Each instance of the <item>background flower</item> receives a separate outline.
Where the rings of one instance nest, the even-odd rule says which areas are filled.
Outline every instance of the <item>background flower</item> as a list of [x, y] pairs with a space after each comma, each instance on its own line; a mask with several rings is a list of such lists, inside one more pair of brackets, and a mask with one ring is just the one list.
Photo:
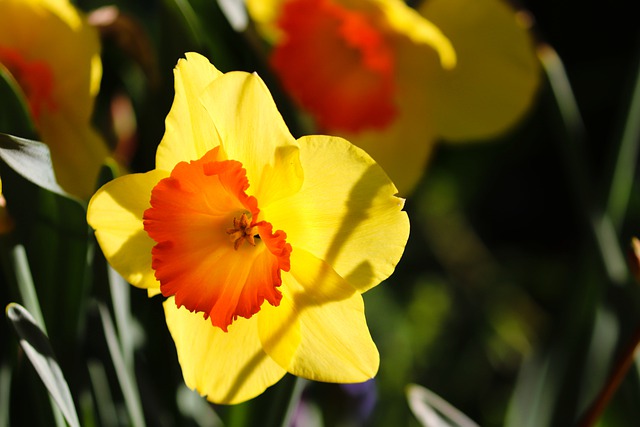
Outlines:
[[539, 68], [528, 29], [513, 9], [501, 0], [434, 0], [422, 2], [416, 11], [401, 1], [277, 0], [266, 3], [255, 0], [247, 3], [249, 11], [273, 45], [271, 64], [291, 96], [315, 118], [320, 129], [346, 137], [374, 157], [392, 177], [403, 194], [408, 194], [422, 175], [436, 140], [465, 141], [491, 138], [511, 127], [521, 119], [532, 103], [539, 84]]
[[87, 24], [85, 17], [69, 2], [61, 0], [0, 0], [0, 64], [15, 78], [29, 107], [33, 121], [42, 141], [49, 145], [57, 178], [62, 187], [74, 195], [88, 198], [95, 190], [98, 171], [108, 153], [105, 143], [92, 127], [91, 122], [95, 97], [99, 91], [102, 72], [99, 37], [96, 30]]

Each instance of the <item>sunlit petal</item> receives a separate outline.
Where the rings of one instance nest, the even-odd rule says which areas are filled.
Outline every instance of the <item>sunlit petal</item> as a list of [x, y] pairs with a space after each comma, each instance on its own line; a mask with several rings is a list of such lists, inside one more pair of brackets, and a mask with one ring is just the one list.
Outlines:
[[169, 173], [159, 170], [155, 170], [147, 173], [128, 175], [115, 179], [104, 186], [94, 195], [89, 204], [87, 218], [89, 225], [96, 230], [96, 237], [105, 256], [116, 270], [133, 285], [143, 288], [159, 288], [160, 284], [155, 278], [152, 267], [151, 250], [155, 243], [143, 229], [143, 212], [150, 207], [150, 197], [152, 188], [162, 179], [166, 177]]
[[[263, 82], [257, 75], [238, 72], [231, 72], [218, 77], [201, 96], [203, 103], [220, 135], [221, 143], [228, 158], [240, 161], [246, 170], [251, 186], [248, 192], [252, 194], [260, 193], [260, 179], [266, 166], [276, 164], [275, 153], [279, 147], [295, 146], [295, 142], [276, 107], [271, 95]], [[244, 116], [248, 120], [238, 120]]]
[[196, 390], [212, 402], [230, 404], [241, 402], [253, 398], [278, 381], [285, 375], [286, 371], [271, 359], [263, 350], [258, 335], [257, 318], [239, 319], [230, 326], [227, 333], [211, 325], [210, 321], [204, 319], [201, 313], [192, 313], [184, 308], [178, 309], [172, 297], [164, 302], [166, 321], [175, 344], [184, 379], [188, 387]]
[[363, 300], [359, 293], [327, 264], [305, 251], [295, 248], [292, 254], [292, 273], [284, 276], [282, 304], [278, 307], [265, 307], [259, 315], [260, 338], [266, 352], [289, 372], [302, 377], [319, 381], [348, 383], [365, 381], [376, 374], [379, 362], [378, 352], [371, 338], [365, 321]]
[[305, 176], [303, 185], [299, 192], [264, 208], [263, 212], [275, 228], [287, 231], [287, 240], [294, 247], [306, 250], [329, 263], [339, 274], [363, 292], [388, 277], [393, 271], [403, 252], [409, 231], [409, 223], [406, 213], [401, 211], [404, 201], [394, 196], [396, 189], [382, 169], [365, 152], [340, 138], [312, 136], [300, 138], [300, 157]]
[[172, 107], [165, 121], [165, 134], [158, 148], [156, 155], [156, 167], [170, 171], [178, 162], [195, 160], [203, 156], [206, 152], [221, 144], [215, 125], [210, 119], [199, 98], [207, 86], [222, 75], [207, 59], [197, 54], [187, 53], [184, 59], [180, 59], [174, 70], [175, 86], [175, 95]]

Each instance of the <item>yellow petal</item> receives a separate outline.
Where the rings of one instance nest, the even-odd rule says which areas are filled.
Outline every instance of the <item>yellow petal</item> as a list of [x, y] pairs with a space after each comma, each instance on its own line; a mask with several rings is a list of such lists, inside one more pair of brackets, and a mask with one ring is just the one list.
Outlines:
[[96, 230], [96, 237], [104, 254], [111, 266], [123, 276], [127, 281], [135, 286], [143, 288], [159, 288], [160, 284], [155, 278], [151, 265], [152, 260], [151, 251], [155, 243], [144, 230], [142, 220], [144, 211], [150, 207], [150, 197], [152, 188], [162, 179], [170, 175], [167, 171], [154, 170], [146, 173], [127, 175], [116, 179], [103, 186], [93, 197], [89, 203], [87, 216], [88, 224]]
[[86, 22], [86, 18], [73, 9], [68, 2], [55, 1], [60, 12], [68, 24], [73, 28], [73, 32], [61, 37], [53, 44], [50, 40], [46, 41], [43, 59], [49, 63], [53, 64], [53, 70], [57, 83], [54, 90], [55, 98], [62, 100], [62, 109], [77, 120], [89, 121], [93, 114], [95, 97], [99, 92], [102, 75], [102, 65], [100, 55], [101, 48], [99, 36], [97, 30]]
[[304, 174], [300, 161], [299, 148], [295, 146], [286, 146], [276, 148], [273, 164], [266, 164], [263, 170], [262, 176], [256, 184], [255, 195], [261, 207], [268, 206], [272, 203], [283, 198], [295, 194], [303, 184]]
[[256, 24], [258, 29], [263, 37], [270, 42], [273, 43], [282, 35], [276, 24], [282, 6], [286, 0], [246, 0], [246, 8], [251, 18]]
[[269, 91], [263, 81], [257, 75], [243, 72], [230, 72], [219, 77], [208, 87], [202, 96], [202, 101], [217, 129], [221, 139], [221, 143], [228, 158], [240, 161], [245, 169], [251, 186], [247, 192], [251, 195], [261, 194], [260, 181], [266, 165], [276, 165], [276, 153], [279, 147], [296, 146], [295, 140], [291, 135], [273, 100]]
[[362, 382], [375, 376], [379, 365], [379, 355], [369, 333], [364, 314], [364, 305], [360, 294], [327, 264], [302, 249], [294, 248], [291, 257], [291, 273], [283, 274], [282, 301], [278, 307], [264, 305], [258, 316], [259, 333], [264, 349], [270, 357], [294, 375], [317, 381], [347, 383]]
[[59, 0], [5, 0], [0, 3], [0, 45], [12, 48], [22, 53], [26, 59], [46, 62], [51, 68], [54, 83], [53, 94], [58, 111], [72, 120], [86, 121], [90, 119], [93, 109], [94, 96], [98, 93], [102, 70], [100, 59], [100, 44], [97, 30], [86, 22], [86, 18], [75, 9], [70, 2]]
[[22, 88], [27, 96], [33, 96], [37, 105], [39, 96], [46, 107], [40, 109], [35, 121], [42, 141], [49, 145], [57, 179], [63, 188], [78, 197], [87, 198], [94, 192], [98, 172], [109, 152], [106, 144], [91, 127], [90, 121], [93, 110], [94, 98], [98, 91], [101, 77], [100, 46], [97, 30], [88, 24], [85, 17], [66, 0], [28, 0], [24, 1], [4, 0], [0, 2], [0, 46], [15, 52], [27, 62], [40, 64], [51, 79], [51, 86], [41, 93], [30, 94], [28, 88]]
[[403, 252], [409, 234], [409, 224], [407, 214], [401, 210], [405, 201], [394, 196], [396, 188], [381, 168], [363, 151], [341, 138], [322, 136], [311, 136], [299, 138], [301, 163], [304, 171], [304, 182], [299, 192], [292, 196], [284, 198], [264, 208], [264, 218], [273, 224], [274, 229], [283, 229], [287, 234], [287, 240], [296, 250], [303, 249], [324, 260], [361, 292], [378, 284], [392, 273]]
[[156, 168], [171, 171], [177, 162], [196, 160], [203, 156], [206, 152], [221, 144], [215, 126], [201, 102], [200, 96], [208, 85], [222, 75], [206, 58], [196, 53], [186, 53], [186, 59], [180, 59], [174, 69], [175, 89], [175, 97], [170, 111], [165, 120], [165, 134], [158, 148], [156, 155]]
[[68, 0], [23, 0], [22, 3], [30, 3], [33, 5], [42, 5], [55, 12], [59, 16], [72, 28], [77, 29], [83, 25], [82, 20], [78, 13]]
[[536, 58], [532, 38], [508, 3], [500, 0], [428, 0], [419, 8], [422, 14], [441, 29], [454, 45], [458, 60], [455, 69], [444, 71], [437, 78], [433, 79], [430, 92], [434, 103], [434, 113], [440, 135], [447, 140], [467, 140], [493, 137], [514, 125], [525, 113], [532, 103], [540, 82], [540, 68]]
[[415, 44], [409, 38], [395, 39], [396, 61], [397, 61], [395, 82], [396, 88], [395, 100], [398, 112], [395, 120], [386, 129], [342, 135], [347, 139], [367, 152], [385, 171], [390, 177], [402, 196], [409, 195], [423, 174], [436, 141], [437, 130], [433, 118], [433, 109], [437, 108], [430, 95], [428, 83], [442, 68], [436, 52], [428, 46]]
[[401, 0], [374, 0], [371, 2], [379, 6], [387, 21], [395, 31], [408, 37], [414, 44], [421, 45], [427, 45], [434, 49], [439, 55], [442, 67], [446, 69], [452, 69], [456, 64], [456, 57], [455, 48], [448, 39], [436, 25], [420, 16], [414, 9], [408, 6]]
[[88, 122], [71, 121], [68, 117], [60, 114], [41, 116], [40, 131], [43, 141], [47, 142], [50, 149], [52, 161], [57, 181], [68, 192], [85, 199], [89, 198], [96, 190], [98, 174], [109, 153], [105, 142]]
[[226, 404], [240, 403], [261, 394], [266, 388], [274, 384], [283, 377], [286, 371], [265, 354], [262, 349], [258, 335], [257, 318], [246, 319], [240, 318], [230, 325], [227, 333], [213, 326], [209, 320], [205, 320], [201, 313], [192, 313], [184, 308], [177, 309], [173, 296], [164, 302], [166, 321], [176, 346], [179, 361], [186, 385], [195, 390], [212, 402]]

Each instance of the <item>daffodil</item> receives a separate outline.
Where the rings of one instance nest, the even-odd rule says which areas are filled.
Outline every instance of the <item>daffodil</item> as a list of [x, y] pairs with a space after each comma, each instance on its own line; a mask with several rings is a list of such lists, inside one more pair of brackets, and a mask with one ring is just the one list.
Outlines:
[[32, 119], [42, 140], [49, 146], [57, 179], [63, 188], [76, 196], [88, 198], [94, 192], [99, 169], [108, 153], [106, 145], [90, 124], [95, 96], [98, 92], [102, 73], [99, 38], [96, 30], [88, 24], [85, 17], [66, 0], [0, 0], [0, 67], [6, 68], [16, 81], [29, 107]]
[[149, 172], [123, 176], [105, 185], [91, 198], [87, 218], [109, 263], [133, 285], [147, 289], [151, 296], [162, 292], [167, 325], [174, 340], [186, 384], [216, 403], [236, 403], [255, 397], [288, 373], [313, 380], [346, 383], [362, 382], [376, 375], [380, 359], [366, 324], [362, 294], [392, 274], [408, 239], [409, 222], [396, 188], [382, 169], [363, 151], [340, 137], [316, 136], [293, 138], [279, 113], [268, 90], [258, 75], [241, 72], [221, 73], [202, 56], [191, 52], [175, 66], [175, 99], [166, 120], [166, 132], [157, 150], [156, 168]]
[[525, 113], [531, 104], [539, 84], [539, 69], [532, 41], [523, 19], [503, 0], [425, 0], [414, 10], [401, 0], [247, 0], [248, 10], [267, 40], [273, 44], [271, 64], [286, 90], [313, 117], [321, 131], [342, 136], [364, 149], [387, 171], [403, 194], [409, 193], [422, 175], [436, 140], [465, 141], [494, 137], [515, 124]]

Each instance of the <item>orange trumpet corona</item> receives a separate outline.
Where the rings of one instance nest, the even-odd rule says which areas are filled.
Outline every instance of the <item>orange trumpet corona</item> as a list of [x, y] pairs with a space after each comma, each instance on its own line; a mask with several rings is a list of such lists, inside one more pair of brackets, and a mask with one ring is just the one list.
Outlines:
[[[218, 146], [197, 161], [178, 163], [168, 178], [161, 180], [153, 189], [151, 195], [151, 207], [144, 212], [144, 229], [156, 243], [152, 251], [152, 265], [164, 296], [175, 296], [176, 304], [192, 311], [202, 312], [213, 324], [226, 332], [229, 325], [239, 316], [248, 318], [257, 313], [265, 300], [274, 306], [278, 306], [283, 295], [277, 288], [282, 284], [281, 271], [289, 271], [291, 247], [286, 241], [286, 233], [279, 230], [272, 234], [272, 225], [265, 221], [256, 221], [260, 214], [257, 198], [246, 194], [249, 185], [245, 170], [239, 161], [220, 159]], [[251, 245], [241, 245], [246, 239]]]

